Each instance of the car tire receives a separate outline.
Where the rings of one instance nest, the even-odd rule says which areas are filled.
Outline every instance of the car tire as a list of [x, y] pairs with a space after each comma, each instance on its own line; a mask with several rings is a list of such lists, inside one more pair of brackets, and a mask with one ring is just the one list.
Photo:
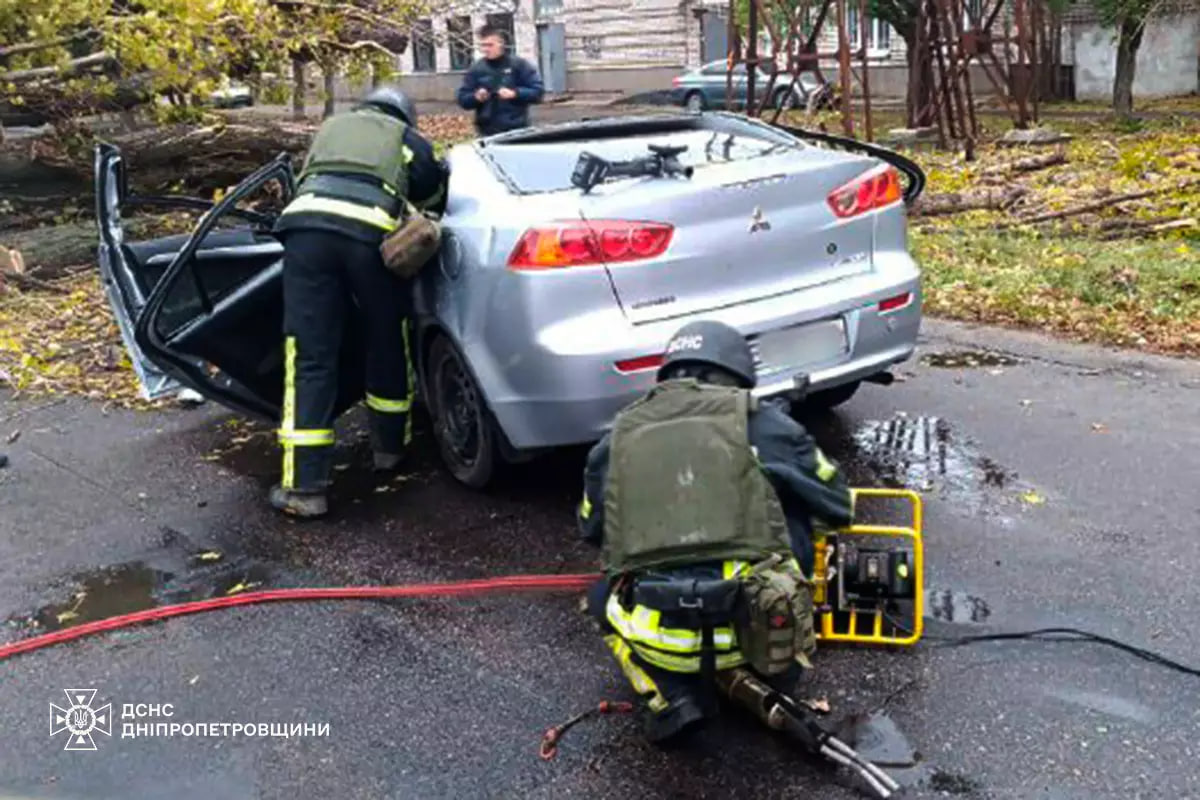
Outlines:
[[775, 92], [772, 100], [773, 107], [777, 109], [788, 110], [793, 110], [797, 108], [799, 104], [795, 95], [786, 88], [782, 88]]
[[823, 390], [813, 392], [806, 397], [803, 402], [804, 408], [809, 411], [826, 411], [843, 404], [852, 398], [861, 385], [861, 381], [854, 381]]
[[685, 96], [684, 103], [687, 110], [691, 112], [698, 112], [703, 111], [706, 107], [706, 103], [702, 92], [694, 91], [689, 93]]
[[430, 413], [435, 437], [443, 463], [456, 480], [471, 488], [483, 488], [490, 482], [494, 472], [497, 454], [496, 439], [490, 414], [474, 376], [458, 351], [444, 335], [437, 335], [430, 348], [426, 376], [429, 388]]

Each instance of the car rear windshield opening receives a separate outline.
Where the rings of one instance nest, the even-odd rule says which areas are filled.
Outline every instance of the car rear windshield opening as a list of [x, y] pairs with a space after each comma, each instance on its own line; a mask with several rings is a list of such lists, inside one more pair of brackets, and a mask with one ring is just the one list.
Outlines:
[[511, 189], [523, 194], [562, 191], [572, 188], [571, 178], [580, 154], [585, 151], [611, 161], [626, 161], [650, 155], [649, 145], [687, 146], [687, 150], [678, 157], [681, 164], [699, 169], [708, 165], [749, 160], [804, 146], [784, 134], [743, 124], [714, 126], [701, 118], [680, 118], [662, 120], [640, 120], [634, 123], [569, 126], [556, 130], [533, 131], [490, 143], [482, 151]]

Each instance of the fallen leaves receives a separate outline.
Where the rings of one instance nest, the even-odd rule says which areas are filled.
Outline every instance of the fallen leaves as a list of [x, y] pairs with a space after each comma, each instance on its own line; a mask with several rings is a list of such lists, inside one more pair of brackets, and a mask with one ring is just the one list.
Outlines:
[[1043, 505], [1047, 500], [1035, 490], [1028, 490], [1023, 492], [1020, 497], [1023, 502], [1029, 505]]
[[96, 272], [85, 272], [54, 282], [64, 293], [50, 295], [39, 292], [11, 293], [0, 299], [0, 378], [18, 393], [34, 395], [76, 394], [122, 408], [150, 409], [162, 404], [144, 401]]

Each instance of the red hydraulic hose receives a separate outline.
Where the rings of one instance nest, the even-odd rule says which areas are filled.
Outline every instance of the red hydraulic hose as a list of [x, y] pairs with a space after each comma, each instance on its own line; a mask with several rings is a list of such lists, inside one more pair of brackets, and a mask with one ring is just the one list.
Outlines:
[[0, 646], [0, 660], [16, 655], [98, 633], [172, 617], [229, 607], [279, 601], [373, 599], [408, 597], [463, 596], [491, 593], [534, 591], [581, 591], [602, 578], [601, 573], [590, 574], [518, 575], [476, 580], [391, 586], [363, 586], [283, 589], [253, 592], [159, 607], [99, 620]]

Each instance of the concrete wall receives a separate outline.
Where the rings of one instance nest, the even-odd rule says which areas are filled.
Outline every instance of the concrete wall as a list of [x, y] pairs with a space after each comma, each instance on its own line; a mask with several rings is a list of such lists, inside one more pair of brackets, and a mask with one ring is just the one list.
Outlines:
[[[1200, 91], [1200, 13], [1192, 12], [1152, 20], [1148, 25], [1138, 53], [1133, 90], [1135, 99], [1142, 98], [1178, 96]], [[1076, 97], [1080, 100], [1111, 100], [1116, 67], [1116, 31], [1093, 22], [1077, 24], [1072, 33], [1075, 70]]]

